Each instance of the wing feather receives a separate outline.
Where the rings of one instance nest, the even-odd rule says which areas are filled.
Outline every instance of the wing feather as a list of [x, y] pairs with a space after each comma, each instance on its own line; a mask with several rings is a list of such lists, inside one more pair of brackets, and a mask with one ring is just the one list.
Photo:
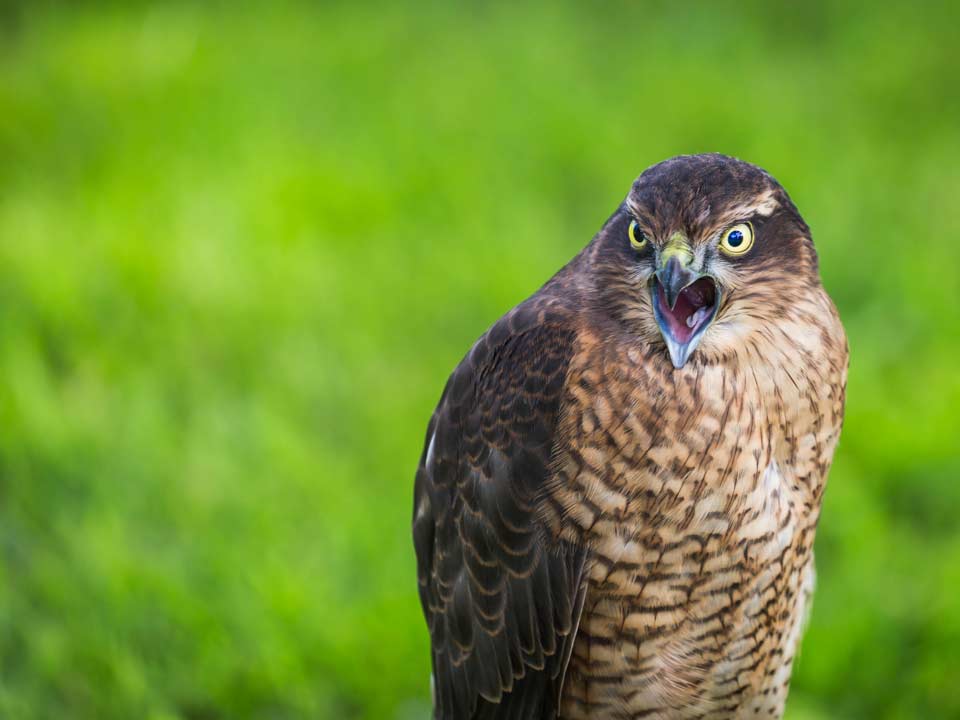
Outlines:
[[454, 371], [430, 423], [416, 482], [413, 531], [418, 563], [419, 591], [431, 636], [436, 718], [440, 720], [528, 718], [555, 718], [559, 695], [583, 603], [585, 551], [565, 544], [548, 542], [537, 511], [549, 475], [565, 381], [575, 333], [562, 310], [544, 308], [531, 299], [495, 324]]

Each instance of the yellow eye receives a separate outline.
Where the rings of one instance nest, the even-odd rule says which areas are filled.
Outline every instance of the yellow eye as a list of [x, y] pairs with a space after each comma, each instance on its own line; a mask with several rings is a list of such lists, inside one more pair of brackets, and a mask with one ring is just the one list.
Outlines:
[[736, 256], [745, 254], [752, 246], [754, 241], [753, 229], [749, 223], [742, 223], [733, 226], [726, 230], [720, 242], [720, 249], [728, 255]]
[[636, 220], [630, 222], [629, 231], [629, 236], [632, 248], [639, 250], [646, 246], [647, 242], [647, 237], [640, 228]]

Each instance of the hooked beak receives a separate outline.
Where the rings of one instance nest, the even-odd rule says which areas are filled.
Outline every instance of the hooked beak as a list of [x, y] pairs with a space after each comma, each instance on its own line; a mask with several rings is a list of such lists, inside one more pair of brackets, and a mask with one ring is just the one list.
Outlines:
[[673, 254], [668, 257], [666, 264], [655, 273], [656, 278], [663, 289], [669, 308], [673, 309], [682, 290], [698, 279], [698, 275], [691, 270], [687, 264], [682, 263], [677, 254]]
[[695, 271], [690, 266], [694, 257], [688, 250], [677, 248], [667, 248], [660, 259], [660, 266], [654, 275], [651, 291], [655, 318], [665, 341], [674, 368], [682, 368], [696, 348], [705, 331], [715, 318], [719, 306], [720, 294], [718, 285], [712, 277]]

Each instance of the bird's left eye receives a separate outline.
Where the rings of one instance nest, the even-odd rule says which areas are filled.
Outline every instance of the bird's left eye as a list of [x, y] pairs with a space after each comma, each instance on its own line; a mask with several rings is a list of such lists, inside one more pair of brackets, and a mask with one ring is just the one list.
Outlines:
[[740, 223], [726, 230], [720, 242], [720, 249], [729, 255], [736, 256], [745, 254], [751, 247], [754, 241], [754, 237], [752, 228], [749, 223]]
[[629, 231], [629, 236], [632, 248], [639, 250], [643, 248], [647, 243], [647, 237], [640, 228], [636, 220], [630, 222]]

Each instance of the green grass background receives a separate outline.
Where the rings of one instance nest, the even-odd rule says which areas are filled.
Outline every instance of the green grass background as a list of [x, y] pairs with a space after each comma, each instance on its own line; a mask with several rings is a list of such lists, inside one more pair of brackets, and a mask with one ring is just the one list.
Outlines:
[[846, 425], [828, 488], [817, 545], [819, 586], [788, 709], [788, 718], [960, 718], [960, 370], [960, 96], [957, 3], [350, 3], [5, 3], [0, 11], [0, 718], [225, 718], [426, 718], [429, 646], [416, 596], [409, 524], [413, 476], [427, 420], [450, 369], [491, 321], [530, 293], [590, 239], [644, 167], [679, 152], [722, 151], [762, 164], [785, 184], [813, 228], [825, 282], [847, 326], [852, 352]]

